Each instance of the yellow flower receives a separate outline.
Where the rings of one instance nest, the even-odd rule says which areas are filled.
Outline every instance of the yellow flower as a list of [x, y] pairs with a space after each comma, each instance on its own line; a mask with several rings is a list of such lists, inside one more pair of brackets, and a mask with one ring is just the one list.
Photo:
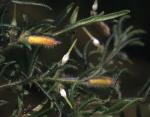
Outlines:
[[41, 45], [50, 47], [60, 44], [60, 41], [58, 41], [51, 37], [45, 36], [32, 35], [28, 35], [28, 32], [27, 34], [25, 33], [24, 33], [20, 35], [19, 42], [23, 43], [27, 43], [31, 45]]
[[29, 44], [34, 45], [40, 45], [49, 46], [53, 46], [59, 44], [60, 44], [60, 42], [55, 40], [56, 39], [46, 36], [36, 36], [30, 35], [29, 37], [28, 35], [27, 41]]
[[91, 86], [104, 87], [110, 87], [114, 84], [114, 80], [112, 78], [103, 76], [104, 77], [90, 79], [87, 81], [88, 85]]

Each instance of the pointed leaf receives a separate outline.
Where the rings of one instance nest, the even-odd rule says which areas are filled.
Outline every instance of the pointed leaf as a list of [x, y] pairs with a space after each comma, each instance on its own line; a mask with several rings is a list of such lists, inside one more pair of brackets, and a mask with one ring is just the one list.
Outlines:
[[33, 2], [22, 1], [16, 0], [11, 0], [12, 2], [13, 3], [23, 5], [29, 5], [40, 6], [46, 8], [51, 11], [52, 9], [52, 8], [45, 4]]
[[78, 15], [79, 9], [78, 5], [74, 10], [70, 18], [70, 24], [72, 24], [76, 22]]
[[54, 33], [53, 32], [53, 36], [58, 36], [59, 35], [67, 32], [77, 28], [80, 27], [91, 24], [97, 22], [104, 21], [116, 18], [127, 14], [131, 11], [128, 10], [123, 10], [118, 12], [107, 14], [108, 15], [103, 15], [99, 14], [101, 15], [92, 16], [88, 18], [77, 21], [77, 22], [70, 25], [66, 27], [66, 28]]

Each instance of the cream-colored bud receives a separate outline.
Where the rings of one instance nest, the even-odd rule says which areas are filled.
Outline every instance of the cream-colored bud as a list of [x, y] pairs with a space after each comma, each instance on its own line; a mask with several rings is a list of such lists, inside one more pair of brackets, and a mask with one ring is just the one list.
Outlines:
[[97, 11], [98, 7], [98, 0], [95, 0], [92, 6], [92, 10], [95, 11]]
[[70, 57], [68, 56], [71, 54], [67, 53], [62, 57], [62, 60], [61, 65], [63, 65], [67, 63]]
[[60, 95], [63, 97], [70, 107], [70, 108], [74, 108], [73, 107], [67, 96], [65, 89], [61, 88], [60, 91]]
[[61, 63], [61, 65], [63, 65], [67, 63], [70, 57], [70, 54], [77, 41], [77, 38], [72, 44], [68, 51], [63, 57]]
[[100, 47], [100, 44], [99, 40], [94, 37], [91, 38], [91, 39], [93, 43], [94, 46], [99, 47]]
[[65, 98], [66, 96], [67, 98], [67, 95], [65, 89], [61, 88], [60, 91], [60, 95]]

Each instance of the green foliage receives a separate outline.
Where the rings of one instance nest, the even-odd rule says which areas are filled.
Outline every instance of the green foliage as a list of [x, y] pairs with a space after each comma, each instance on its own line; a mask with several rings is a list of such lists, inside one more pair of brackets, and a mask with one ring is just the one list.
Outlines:
[[114, 12], [116, 13], [112, 13], [105, 15], [103, 15], [99, 14], [101, 15], [92, 16], [88, 18], [81, 20], [77, 21], [77, 22], [72, 24], [68, 26], [62, 30], [57, 32], [55, 32], [51, 35], [56, 36], [57, 36], [66, 32], [70, 31], [79, 27], [80, 27], [91, 24], [97, 22], [105, 21], [108, 20], [112, 19], [125, 15], [129, 13], [129, 10], [122, 10], [124, 11]]
[[127, 107], [137, 102], [143, 100], [140, 98], [136, 98], [134, 99], [128, 99], [116, 100], [118, 101], [114, 103], [116, 104], [114, 104], [107, 110], [102, 113], [105, 114], [107, 115], [108, 114], [112, 115], [110, 114], [113, 114], [118, 113], [122, 111]]
[[[121, 51], [121, 50], [128, 45], [135, 44], [142, 45], [141, 41], [139, 41], [138, 35], [143, 33], [143, 30], [135, 29], [131, 26], [125, 29], [123, 27], [123, 22], [127, 17], [121, 17], [128, 14], [130, 10], [125, 10], [113, 13], [96, 15], [90, 17], [85, 19], [78, 20], [79, 7], [72, 3], [56, 18], [52, 19], [50, 18], [31, 25], [23, 26], [13, 26], [10, 24], [1, 20], [0, 27], [0, 35], [7, 38], [8, 42], [5, 46], [1, 45], [0, 50], [0, 78], [4, 80], [9, 83], [1, 85], [0, 88], [14, 87], [13, 89], [18, 98], [18, 107], [13, 111], [12, 116], [23, 116], [44, 117], [49, 116], [51, 112], [55, 112], [59, 117], [63, 116], [66, 117], [85, 117], [91, 116], [112, 117], [113, 114], [117, 114], [125, 109], [132, 104], [141, 101], [141, 98], [125, 99], [124, 98], [120, 99], [120, 92], [119, 88], [118, 79], [124, 68], [120, 68], [116, 65], [116, 61], [128, 61], [129, 59], [126, 54]], [[61, 36], [65, 33], [69, 35], [68, 42], [72, 43], [72, 39], [76, 39], [77, 35], [70, 32], [78, 28], [91, 24], [108, 20], [111, 20], [120, 17], [122, 18], [117, 20], [113, 27], [112, 34], [107, 40], [106, 43], [102, 44], [98, 48], [93, 46], [93, 44], [91, 40], [86, 43], [83, 50], [76, 45], [75, 47], [76, 40], [71, 46], [68, 51], [69, 53], [69, 57], [73, 57], [71, 55], [73, 47], [75, 51], [74, 54], [77, 57], [69, 59], [66, 64], [63, 65], [61, 64], [62, 60], [57, 61], [53, 61], [49, 64], [45, 64], [40, 58], [41, 50], [44, 48], [41, 46], [34, 46], [25, 43], [23, 44], [19, 42], [20, 38], [24, 38], [33, 34], [38, 35], [38, 34], [43, 35], [53, 36], [54, 38], [59, 35], [61, 40]], [[28, 112], [24, 112], [24, 103], [23, 99], [25, 95], [29, 95], [31, 93], [29, 89], [33, 87], [36, 87], [38, 93], [42, 94], [45, 97], [42, 102], [38, 102], [37, 106], [33, 108]], [[110, 85], [104, 87], [100, 85], [96, 87], [88, 82], [91, 79], [97, 78], [101, 79], [103, 76], [108, 77], [114, 82]], [[12, 3], [17, 4], [30, 5], [34, 5], [43, 7], [52, 10], [49, 6], [39, 3], [12, 0]], [[74, 108], [70, 108], [64, 98], [60, 96], [60, 92], [59, 92], [62, 88], [66, 90], [67, 94], [67, 98], [69, 102]], [[70, 22], [61, 29], [60, 28], [61, 23], [66, 19]], [[75, 71], [75, 74], [68, 75], [66, 70]], [[15, 47], [15, 53], [20, 53], [21, 56], [17, 55], [12, 56], [12, 52]], [[75, 64], [79, 62], [76, 58], [80, 58], [83, 62], [81, 61], [79, 66]], [[98, 93], [92, 89], [93, 87], [99, 90]], [[96, 55], [94, 62], [90, 59]], [[118, 98], [113, 97], [117, 92]], [[21, 36], [20, 32], [26, 35], [22, 37]], [[2, 20], [4, 18], [2, 13], [1, 18]], [[49, 49], [55, 49], [54, 47]]]

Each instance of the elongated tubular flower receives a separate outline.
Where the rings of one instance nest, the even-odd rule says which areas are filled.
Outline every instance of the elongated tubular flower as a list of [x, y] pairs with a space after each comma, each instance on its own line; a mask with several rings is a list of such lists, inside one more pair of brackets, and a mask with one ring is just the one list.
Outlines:
[[48, 46], [52, 46], [60, 44], [60, 42], [55, 40], [56, 39], [46, 36], [34, 36], [32, 35], [27, 38], [27, 42], [32, 45], [41, 45]]
[[88, 80], [87, 82], [89, 86], [102, 87], [110, 87], [114, 85], [114, 80], [112, 78], [108, 77], [103, 77], [101, 78], [93, 78]]
[[24, 34], [23, 33], [20, 37], [19, 42], [24, 43], [26, 43], [32, 45], [41, 45], [49, 47], [52, 47], [61, 43], [61, 42], [58, 41], [51, 37], [45, 36], [31, 35], [27, 36]]

